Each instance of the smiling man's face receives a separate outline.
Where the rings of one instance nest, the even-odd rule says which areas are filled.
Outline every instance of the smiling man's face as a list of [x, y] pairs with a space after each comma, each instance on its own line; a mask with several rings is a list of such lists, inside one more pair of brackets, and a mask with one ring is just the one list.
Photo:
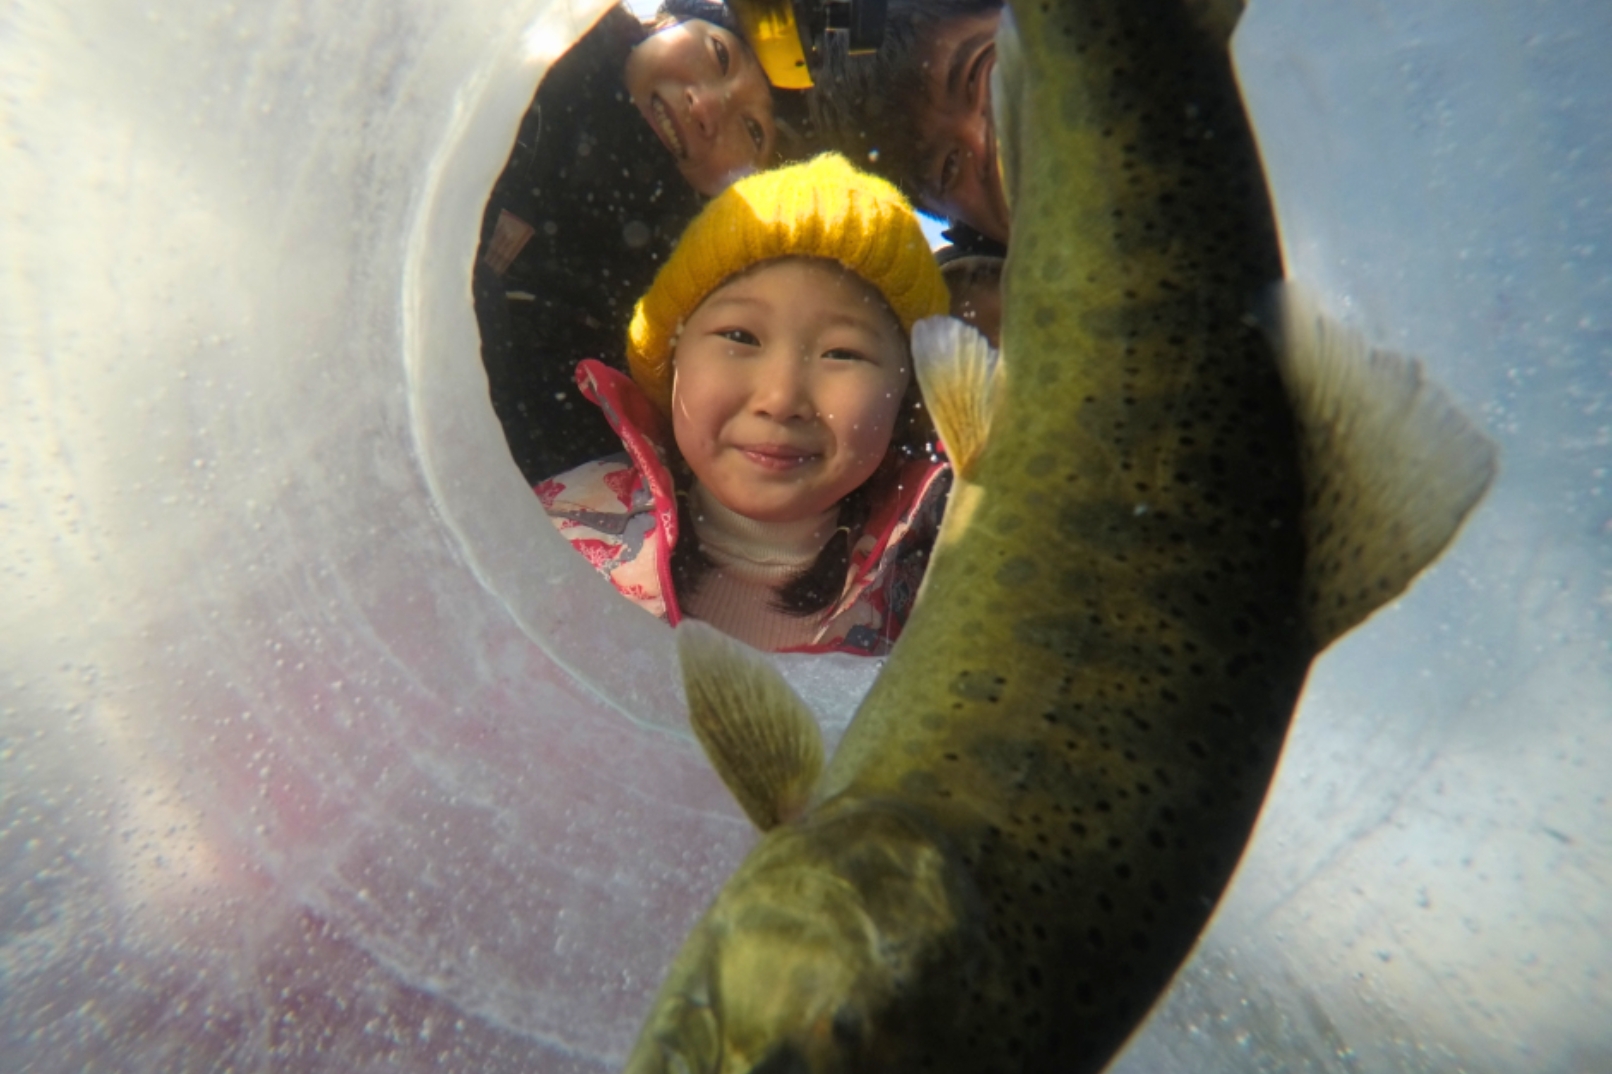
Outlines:
[[737, 35], [708, 21], [691, 19], [656, 32], [629, 52], [624, 76], [629, 96], [663, 143], [692, 187], [705, 195], [715, 195], [737, 178], [766, 166], [777, 140], [770, 86], [754, 54]]
[[923, 66], [925, 85], [924, 105], [917, 119], [919, 150], [918, 198], [926, 209], [951, 220], [964, 222], [990, 238], [1007, 243], [1011, 224], [997, 164], [996, 140], [991, 108], [990, 75], [996, 59], [994, 40], [1000, 9], [943, 22], [924, 46]]

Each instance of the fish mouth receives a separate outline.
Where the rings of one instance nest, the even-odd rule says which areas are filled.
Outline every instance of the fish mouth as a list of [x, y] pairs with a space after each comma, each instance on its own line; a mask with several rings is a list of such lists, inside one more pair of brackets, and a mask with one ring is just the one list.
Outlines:
[[753, 465], [764, 470], [775, 472], [787, 472], [801, 468], [821, 459], [821, 453], [789, 445], [774, 444], [737, 445], [736, 450]]
[[652, 125], [665, 146], [677, 159], [686, 161], [689, 155], [687, 143], [682, 134], [680, 126], [670, 109], [659, 95], [655, 94], [650, 98], [649, 109], [652, 119]]

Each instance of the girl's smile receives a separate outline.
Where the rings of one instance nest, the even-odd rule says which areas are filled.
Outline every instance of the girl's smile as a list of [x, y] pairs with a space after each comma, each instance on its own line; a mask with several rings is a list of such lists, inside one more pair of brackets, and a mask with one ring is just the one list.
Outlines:
[[753, 463], [764, 470], [782, 472], [793, 471], [822, 457], [818, 454], [784, 445], [761, 445], [759, 446], [741, 446], [738, 450]]

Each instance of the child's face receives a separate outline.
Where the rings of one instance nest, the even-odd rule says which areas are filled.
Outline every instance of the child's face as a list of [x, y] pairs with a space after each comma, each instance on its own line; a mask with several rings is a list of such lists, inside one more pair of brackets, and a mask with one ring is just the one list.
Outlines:
[[878, 293], [860, 278], [827, 261], [792, 259], [771, 263], [726, 284], [709, 295], [686, 322], [674, 351], [673, 426], [677, 446], [701, 485], [729, 509], [759, 522], [800, 521], [824, 512], [870, 477], [885, 456], [911, 374], [907, 343], [901, 329]]
[[770, 86], [757, 59], [745, 43], [730, 31], [704, 20], [692, 19], [661, 29], [630, 51], [625, 68], [625, 81], [631, 99], [677, 161], [678, 168], [693, 188], [709, 196], [718, 193], [736, 178], [762, 167], [771, 155], [776, 135]]

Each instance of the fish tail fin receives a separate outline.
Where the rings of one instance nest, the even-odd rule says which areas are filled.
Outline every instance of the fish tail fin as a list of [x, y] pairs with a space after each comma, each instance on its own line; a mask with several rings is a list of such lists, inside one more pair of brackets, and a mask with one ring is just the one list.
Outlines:
[[675, 630], [692, 727], [712, 765], [745, 812], [762, 832], [796, 817], [805, 808], [825, 762], [820, 729], [811, 711], [763, 655], [699, 621], [685, 620]]
[[913, 327], [912, 346], [915, 370], [925, 402], [958, 476], [969, 479], [986, 445], [999, 356], [980, 332], [954, 317], [938, 316], [919, 320]]
[[1312, 633], [1321, 649], [1396, 596], [1445, 549], [1491, 483], [1498, 469], [1498, 447], [1410, 357], [1369, 345], [1359, 333], [1328, 318], [1304, 288], [1288, 282], [1277, 295], [1282, 373], [1299, 422], [1305, 473], [1306, 601]]

